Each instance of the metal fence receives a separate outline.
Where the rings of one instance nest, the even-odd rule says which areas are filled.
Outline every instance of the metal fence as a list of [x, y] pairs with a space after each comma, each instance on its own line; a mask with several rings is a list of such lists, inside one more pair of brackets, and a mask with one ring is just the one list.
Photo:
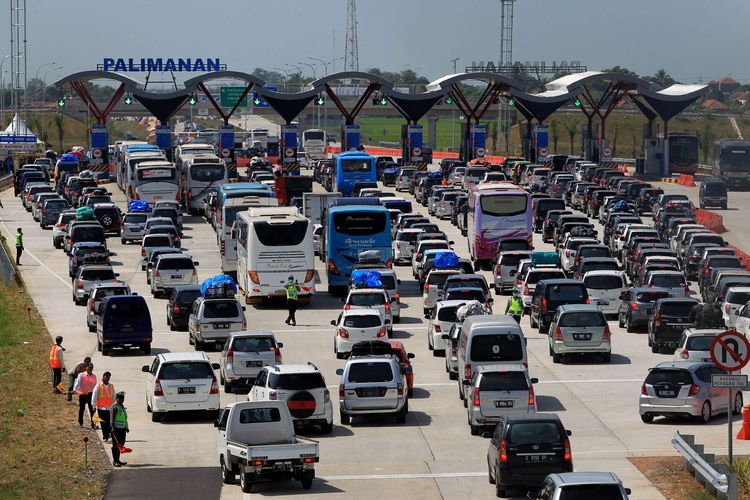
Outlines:
[[682, 435], [677, 431], [672, 438], [672, 443], [675, 449], [685, 458], [687, 470], [692, 473], [699, 482], [703, 484], [708, 491], [716, 494], [718, 498], [725, 498], [731, 500], [738, 500], [738, 480], [737, 475], [728, 473], [728, 465], [721, 463], [714, 463], [715, 458], [713, 454], [703, 453], [705, 447], [694, 443], [694, 435]]

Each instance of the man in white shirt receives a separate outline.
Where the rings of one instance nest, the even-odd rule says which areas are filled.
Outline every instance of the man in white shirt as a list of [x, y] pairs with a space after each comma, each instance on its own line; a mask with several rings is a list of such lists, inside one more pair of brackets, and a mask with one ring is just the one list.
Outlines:
[[101, 421], [102, 432], [104, 441], [108, 441], [110, 434], [110, 407], [114, 404], [115, 390], [113, 384], [109, 383], [111, 376], [111, 372], [107, 371], [102, 375], [102, 380], [97, 384], [92, 393], [92, 403], [98, 416]]

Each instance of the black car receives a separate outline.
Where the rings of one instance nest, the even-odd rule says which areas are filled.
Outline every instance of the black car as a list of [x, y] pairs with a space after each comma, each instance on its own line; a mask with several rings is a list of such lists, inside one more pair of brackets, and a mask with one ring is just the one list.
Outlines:
[[508, 489], [515, 486], [537, 489], [549, 474], [569, 472], [573, 471], [572, 456], [569, 437], [573, 434], [565, 428], [557, 415], [550, 413], [519, 416], [503, 416], [492, 433], [486, 432], [482, 436], [490, 438], [487, 456], [489, 483], [495, 484], [497, 497], [504, 497], [508, 496]]
[[648, 345], [654, 353], [658, 353], [660, 348], [668, 348], [670, 353], [676, 349], [683, 331], [693, 326], [692, 321], [692, 308], [699, 303], [695, 298], [667, 298], [657, 300], [648, 323]]
[[566, 206], [564, 200], [557, 198], [544, 198], [542, 199], [535, 199], [532, 203], [532, 215], [534, 231], [539, 232], [541, 231], [547, 212], [554, 210], [565, 210]]
[[193, 304], [196, 299], [201, 296], [200, 285], [187, 285], [177, 287], [173, 289], [166, 306], [167, 322], [171, 331], [182, 329], [186, 330], [188, 326], [188, 321]]
[[637, 213], [640, 215], [651, 212], [654, 200], [660, 195], [664, 193], [663, 189], [657, 188], [648, 188], [641, 190], [635, 201], [636, 209]]
[[572, 212], [568, 210], [549, 210], [546, 215], [541, 229], [542, 239], [545, 242], [551, 242], [554, 232], [555, 227], [557, 227], [558, 222], [561, 216], [566, 215], [572, 215]]
[[699, 205], [701, 209], [708, 207], [719, 207], [725, 210], [727, 209], [728, 199], [726, 183], [719, 179], [709, 179], [701, 183], [699, 191]]
[[586, 287], [580, 280], [570, 279], [553, 279], [551, 280], [543, 280], [538, 283], [533, 295], [530, 310], [530, 324], [532, 328], [539, 328], [540, 333], [548, 333], [551, 321], [558, 306], [572, 304], [585, 304], [589, 303], [589, 298]]

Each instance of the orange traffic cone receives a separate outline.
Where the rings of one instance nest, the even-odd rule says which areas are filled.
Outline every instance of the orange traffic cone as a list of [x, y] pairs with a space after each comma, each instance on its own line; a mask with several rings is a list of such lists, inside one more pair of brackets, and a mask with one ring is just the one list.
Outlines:
[[736, 437], [739, 440], [750, 440], [750, 405], [744, 405], [742, 409], [742, 415], [743, 421], [742, 426], [739, 432]]

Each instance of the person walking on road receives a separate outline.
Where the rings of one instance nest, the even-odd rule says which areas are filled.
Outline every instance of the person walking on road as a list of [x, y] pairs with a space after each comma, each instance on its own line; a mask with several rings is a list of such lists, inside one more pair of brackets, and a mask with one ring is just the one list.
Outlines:
[[79, 374], [83, 373], [85, 370], [87, 365], [91, 362], [91, 358], [87, 356], [83, 360], [83, 361], [75, 365], [75, 366], [68, 374], [68, 387], [67, 398], [68, 402], [72, 402], [73, 389]]
[[101, 421], [101, 425], [103, 440], [106, 441], [109, 439], [111, 430], [110, 423], [110, 410], [114, 403], [115, 390], [113, 385], [109, 383], [111, 376], [111, 372], [107, 371], [102, 375], [102, 381], [97, 384], [92, 394], [92, 399], [97, 415]]
[[64, 348], [62, 347], [63, 337], [61, 336], [56, 336], [55, 343], [51, 347], [49, 357], [49, 364], [52, 371], [52, 385], [54, 389], [54, 394], [61, 394], [62, 392], [60, 388], [63, 365], [63, 356]]
[[14, 173], [14, 163], [12, 155], [10, 151], [8, 151], [7, 155], [4, 161], [4, 166], [7, 174], [10, 175]]
[[[83, 426], [83, 419], [84, 407], [88, 407], [90, 418], [93, 419], [92, 394], [97, 384], [97, 378], [95, 374], [93, 374], [93, 363], [88, 363], [84, 372], [78, 375], [74, 388], [74, 392], [78, 394], [79, 400], [78, 422], [81, 427]], [[92, 429], [97, 429], [95, 423], [91, 419], [91, 425]]]
[[115, 404], [111, 406], [110, 415], [110, 423], [112, 435], [112, 445], [113, 467], [119, 467], [123, 465], [127, 465], [127, 462], [120, 461], [120, 450], [118, 445], [123, 446], [126, 441], [126, 434], [129, 433], [128, 421], [126, 409], [123, 405], [125, 396], [125, 392], [117, 392], [115, 398]]
[[17, 228], [17, 233], [15, 237], [16, 257], [16, 266], [21, 266], [20, 259], [24, 249], [23, 242], [23, 237], [22, 228]]
[[285, 322], [286, 324], [296, 326], [296, 319], [295, 315], [298, 305], [298, 294], [300, 290], [298, 282], [294, 280], [293, 276], [289, 276], [285, 289], [286, 289], [286, 294], [288, 310], [288, 317]]
[[521, 318], [523, 315], [523, 305], [519, 290], [514, 290], [512, 295], [509, 299], [506, 306], [505, 314], [508, 314], [520, 323]]

